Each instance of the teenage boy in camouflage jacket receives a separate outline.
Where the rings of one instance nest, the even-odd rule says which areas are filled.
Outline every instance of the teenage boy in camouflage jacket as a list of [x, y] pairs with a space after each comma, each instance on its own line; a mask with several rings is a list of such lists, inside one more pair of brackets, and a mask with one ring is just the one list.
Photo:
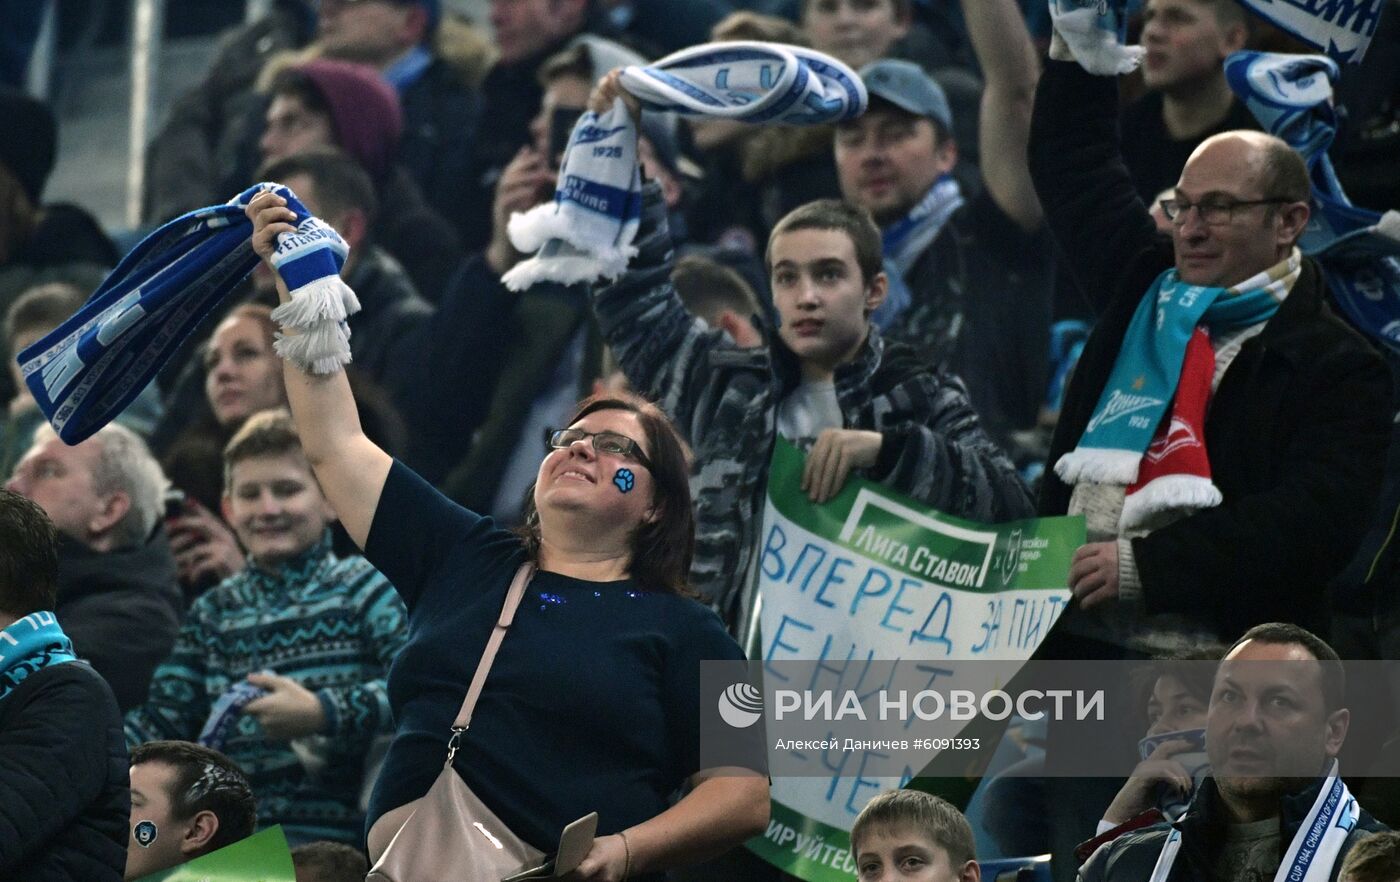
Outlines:
[[831, 499], [853, 471], [952, 515], [985, 523], [1032, 516], [1032, 501], [1008, 458], [991, 442], [979, 424], [960, 379], [923, 365], [907, 346], [883, 340], [868, 318], [886, 295], [879, 230], [864, 210], [831, 199], [810, 203], [793, 211], [773, 229], [766, 258], [781, 327], [763, 328], [766, 344], [746, 349], [687, 314], [670, 281], [674, 258], [659, 188], [646, 185], [637, 256], [618, 282], [594, 289], [594, 305], [605, 338], [634, 388], [658, 402], [685, 433], [696, 455], [690, 483], [698, 517], [692, 585], [735, 631], [751, 605], [744, 586], [750, 585], [773, 446], [779, 434], [808, 453], [802, 489], [816, 503]]

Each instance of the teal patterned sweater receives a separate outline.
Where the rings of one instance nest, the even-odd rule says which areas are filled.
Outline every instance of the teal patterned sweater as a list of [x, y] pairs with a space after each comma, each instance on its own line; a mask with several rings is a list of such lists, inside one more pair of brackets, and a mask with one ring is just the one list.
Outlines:
[[406, 609], [391, 583], [362, 557], [339, 558], [330, 552], [329, 534], [319, 543], [272, 574], [250, 565], [194, 601], [169, 658], [156, 669], [147, 702], [125, 715], [125, 734], [129, 746], [157, 739], [196, 740], [214, 703], [228, 688], [251, 673], [267, 670], [292, 678], [319, 696], [327, 721], [324, 733], [289, 741], [268, 739], [254, 718], [241, 715], [222, 750], [246, 772], [257, 800], [259, 827], [281, 824], [293, 843], [324, 839], [359, 844], [364, 817], [358, 808], [365, 755], [374, 736], [393, 731], [385, 681], [389, 665], [406, 640]]

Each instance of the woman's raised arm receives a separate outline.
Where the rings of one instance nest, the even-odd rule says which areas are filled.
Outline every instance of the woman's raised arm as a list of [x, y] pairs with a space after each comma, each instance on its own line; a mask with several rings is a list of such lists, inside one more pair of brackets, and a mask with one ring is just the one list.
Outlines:
[[[290, 362], [283, 369], [289, 404], [302, 445], [321, 488], [352, 540], [363, 550], [392, 460], [390, 456], [364, 434], [345, 372], [320, 375], [306, 373]], [[280, 302], [286, 303], [290, 298], [286, 284], [270, 262], [278, 233], [293, 232], [295, 216], [283, 199], [269, 190], [252, 199], [246, 213], [254, 221], [253, 248], [274, 273]]]

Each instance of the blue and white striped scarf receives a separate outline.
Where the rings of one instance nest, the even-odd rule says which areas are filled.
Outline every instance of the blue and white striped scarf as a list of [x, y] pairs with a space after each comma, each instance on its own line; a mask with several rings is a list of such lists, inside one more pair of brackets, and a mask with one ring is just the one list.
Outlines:
[[297, 233], [280, 235], [274, 262], [292, 293], [292, 300], [275, 310], [272, 318], [302, 333], [277, 340], [278, 353], [319, 374], [335, 371], [350, 360], [346, 317], [360, 309], [357, 300], [338, 275], [349, 249], [334, 230], [310, 214], [290, 190], [275, 184], [258, 184], [225, 204], [190, 212], [160, 227], [132, 250], [72, 317], [17, 356], [24, 379], [45, 416], [66, 444], [80, 443], [114, 418], [141, 392], [195, 327], [246, 277], [259, 260], [251, 248], [252, 225], [243, 212], [250, 199], [269, 187], [284, 198], [297, 217]]
[[882, 230], [883, 265], [888, 281], [886, 300], [872, 313], [871, 319], [881, 331], [887, 330], [912, 304], [913, 296], [905, 280], [906, 275], [942, 230], [955, 211], [964, 204], [959, 184], [951, 174], [945, 173], [933, 184], [925, 195], [905, 216]]
[[[523, 290], [542, 280], [570, 284], [620, 276], [636, 249], [632, 245], [640, 222], [641, 182], [637, 159], [637, 129], [620, 98], [605, 113], [586, 112], [576, 124], [565, 153], [553, 202], [512, 217], [507, 231], [517, 250], [537, 255], [517, 265], [502, 278], [511, 290]], [[651, 64], [624, 68], [621, 84], [648, 109], [756, 124], [814, 125], [836, 122], [863, 114], [869, 100], [864, 85], [857, 74], [840, 61], [809, 49], [781, 44], [742, 41], [706, 44], [682, 50]]]
[[1244, 7], [1341, 63], [1360, 63], [1375, 33], [1385, 0], [1268, 0], [1239, 0]]
[[1333, 82], [1339, 75], [1338, 64], [1325, 57], [1243, 51], [1232, 54], [1224, 63], [1228, 83], [1266, 131], [1281, 138], [1302, 155], [1310, 170], [1312, 215], [1298, 245], [1303, 252], [1319, 260], [1335, 302], [1360, 331], [1392, 348], [1400, 351], [1400, 212], [1392, 210], [1383, 214], [1353, 205], [1342, 189], [1327, 153], [1335, 135], [1336, 119], [1331, 103]]
[[1138, 480], [1140, 464], [1177, 391], [1190, 338], [1200, 323], [1214, 330], [1248, 327], [1271, 318], [1299, 273], [1300, 263], [1296, 250], [1291, 258], [1230, 288], [1196, 286], [1181, 281], [1175, 268], [1162, 272], [1141, 300], [1126, 331], [1117, 356], [1094, 411], [1075, 449], [1063, 455], [1054, 467], [1065, 484], [1092, 483], [1131, 484]]

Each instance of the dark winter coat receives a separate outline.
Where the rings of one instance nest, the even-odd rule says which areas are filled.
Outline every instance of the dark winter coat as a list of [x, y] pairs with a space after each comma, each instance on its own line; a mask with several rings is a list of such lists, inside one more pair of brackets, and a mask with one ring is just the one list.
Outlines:
[[[1167, 882], [1211, 882], [1213, 866], [1226, 830], [1226, 821], [1221, 817], [1213, 779], [1206, 779], [1190, 809], [1174, 825], [1163, 823], [1126, 833], [1100, 847], [1079, 871], [1080, 882], [1141, 882], [1150, 878], [1169, 832], [1173, 826], [1182, 831], [1181, 846]], [[1280, 810], [1280, 851], [1285, 852], [1310, 810], [1326, 778], [1319, 778], [1305, 789], [1282, 799]], [[1335, 881], [1347, 852], [1366, 834], [1389, 829], [1362, 809], [1359, 820], [1349, 834], [1331, 871], [1330, 878]]]
[[122, 713], [145, 702], [153, 670], [171, 653], [185, 606], [167, 536], [162, 528], [144, 545], [107, 552], [98, 552], [67, 536], [61, 538], [59, 561], [59, 586], [55, 614], [77, 653], [108, 681]]
[[0, 702], [0, 879], [28, 882], [119, 882], [123, 878], [129, 829], [129, 760], [116, 702], [106, 682], [86, 663], [70, 662], [47, 667], [29, 676]]

